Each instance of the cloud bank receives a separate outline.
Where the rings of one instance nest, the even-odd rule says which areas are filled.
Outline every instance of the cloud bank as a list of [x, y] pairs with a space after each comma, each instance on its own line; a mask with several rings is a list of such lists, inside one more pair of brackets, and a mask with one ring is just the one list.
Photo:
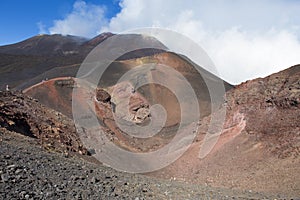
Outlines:
[[64, 19], [60, 20], [55, 20], [53, 27], [49, 28], [50, 34], [55, 34], [57, 33], [67, 35], [67, 34], [71, 35], [75, 35], [89, 37], [93, 37], [97, 34], [100, 27], [106, 25], [107, 21], [104, 14], [106, 9], [105, 6], [99, 6], [91, 4], [87, 4], [86, 2], [79, 0], [74, 3], [73, 7], [73, 11], [67, 15]]
[[236, 84], [246, 80], [268, 75], [296, 64], [300, 64], [300, 44], [299, 40], [300, 26], [300, 16], [298, 13], [300, 9], [300, 2], [295, 0], [254, 0], [250, 2], [246, 1], [224, 0], [207, 1], [203, 0], [196, 1], [192, 0], [122, 0], [119, 4], [121, 8], [120, 12], [110, 19], [105, 18], [105, 9], [100, 5], [89, 5], [82, 1], [77, 1], [74, 5], [73, 11], [62, 20], [58, 20], [54, 22], [54, 26], [49, 29], [51, 33], [71, 34], [90, 37], [105, 31], [118, 32], [144, 27], [158, 27], [167, 28], [183, 34], [189, 37], [205, 49], [214, 62], [218, 70], [220, 76], [230, 83]]
[[46, 27], [42, 22], [38, 22], [37, 24], [39, 32], [39, 34], [43, 34], [47, 33]]

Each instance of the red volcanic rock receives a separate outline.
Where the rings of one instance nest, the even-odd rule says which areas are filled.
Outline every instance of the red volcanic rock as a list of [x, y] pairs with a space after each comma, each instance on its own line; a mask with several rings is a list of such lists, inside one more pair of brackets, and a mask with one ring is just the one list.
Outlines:
[[103, 89], [101, 88], [97, 88], [96, 91], [96, 99], [99, 101], [106, 103], [110, 102], [111, 98], [110, 94]]
[[31, 137], [38, 138], [40, 142], [46, 149], [64, 152], [77, 152], [81, 154], [87, 154], [87, 150], [83, 146], [76, 131], [74, 124], [69, 118], [64, 115], [49, 108], [43, 106], [35, 100], [20, 93], [16, 92], [13, 93], [9, 92], [0, 92], [0, 126], [12, 131]]
[[76, 82], [74, 78], [66, 77], [58, 77], [60, 78], [51, 79], [47, 81], [43, 81], [24, 90], [23, 93], [32, 97], [39, 100], [39, 102], [46, 106], [55, 110], [69, 117], [70, 118], [72, 118], [72, 96], [73, 88], [76, 87]]
[[149, 108], [149, 104], [147, 101], [139, 92], [135, 91], [135, 90], [132, 84], [128, 82], [121, 82], [109, 89], [112, 91], [112, 101], [116, 106], [116, 116], [124, 120], [130, 121], [136, 123], [141, 123], [147, 119], [148, 116], [149, 118], [150, 113]]
[[[300, 67], [296, 66], [268, 77], [252, 80], [232, 88], [229, 84], [225, 83], [227, 101], [220, 103], [227, 108], [224, 129], [218, 141], [205, 159], [199, 159], [199, 152], [210, 124], [211, 115], [210, 111], [211, 100], [205, 82], [197, 76], [191, 65], [179, 56], [171, 53], [162, 53], [142, 59], [134, 59], [113, 62], [111, 71], [107, 71], [101, 83], [106, 83], [96, 90], [88, 91], [86, 95], [79, 95], [83, 104], [86, 96], [91, 98], [94, 103], [87, 106], [95, 106], [96, 115], [102, 123], [100, 126], [105, 130], [105, 134], [116, 144], [127, 150], [134, 152], [148, 152], [161, 148], [173, 139], [180, 117], [180, 106], [172, 92], [159, 85], [149, 84], [135, 90], [132, 83], [122, 82], [114, 85], [123, 73], [141, 64], [154, 63], [167, 65], [182, 73], [192, 86], [197, 96], [201, 113], [201, 119], [197, 135], [190, 149], [179, 159], [171, 165], [152, 174], [157, 177], [168, 178], [176, 177], [188, 181], [211, 184], [215, 186], [248, 189], [259, 191], [291, 192], [300, 191], [294, 186], [299, 184], [300, 126], [299, 128], [300, 108]], [[153, 137], [145, 139], [132, 137], [121, 130], [116, 123], [116, 119], [143, 125], [147, 120], [151, 119], [149, 107], [158, 103], [163, 106], [168, 116], [164, 129]], [[71, 111], [71, 89], [64, 85], [55, 85], [51, 80], [45, 84], [41, 84], [43, 90], [32, 90], [33, 94], [42, 99], [52, 107], [56, 106], [63, 111]], [[154, 68], [146, 73], [145, 79], [154, 81], [162, 79], [177, 86], [178, 77], [172, 76]], [[220, 79], [206, 72], [200, 75], [205, 76], [212, 84]], [[13, 125], [14, 121], [7, 120], [6, 124]], [[135, 75], [130, 80], [139, 80]], [[188, 116], [192, 113], [183, 113]], [[53, 129], [54, 133], [60, 131]], [[270, 183], [270, 179], [275, 183]]]
[[112, 33], [107, 32], [103, 33], [93, 38], [87, 42], [85, 43], [88, 45], [94, 46], [94, 47], [96, 46], [108, 38], [114, 35], [113, 33]]
[[227, 108], [224, 128], [217, 142], [208, 155], [204, 159], [199, 159], [199, 154], [200, 150], [203, 146], [204, 138], [210, 124], [210, 116], [204, 118], [200, 121], [199, 132], [194, 142], [185, 154], [179, 159], [167, 167], [159, 171], [150, 174], [154, 176], [164, 178], [172, 178], [183, 179], [186, 181], [206, 183], [213, 186], [249, 189], [257, 191], [293, 194], [299, 194], [299, 187], [294, 185], [299, 185], [300, 176], [298, 172], [300, 164], [300, 108], [299, 104], [300, 96], [300, 64], [283, 71], [264, 78], [252, 80], [237, 86], [226, 93], [227, 101], [222, 105]]
[[227, 93], [229, 111], [228, 116], [230, 116], [233, 111], [240, 110], [246, 117], [246, 126], [245, 128], [247, 132], [260, 138], [266, 148], [280, 158], [292, 157], [296, 157], [300, 155], [300, 128], [299, 124], [300, 108], [300, 84], [299, 80], [300, 74], [300, 67], [299, 65], [269, 76], [265, 78], [261, 78], [245, 82]]
[[[140, 151], [142, 145], [144, 144], [138, 141], [133, 141], [131, 137], [122, 131], [117, 125], [116, 120], [126, 121], [131, 123], [140, 124], [149, 120], [150, 116], [149, 104], [145, 98], [138, 92], [133, 90], [132, 84], [128, 82], [121, 82], [112, 87], [105, 90], [101, 88], [97, 88], [95, 96], [99, 95], [101, 98], [95, 98], [95, 109], [97, 116], [107, 127], [111, 131], [107, 131], [114, 134], [108, 136], [117, 144], [122, 147], [126, 149], [130, 149], [133, 151]], [[111, 101], [102, 101], [104, 100], [108, 100], [109, 96]], [[153, 146], [154, 142], [152, 141], [150, 146]], [[107, 98], [103, 98], [103, 96]]]
[[[120, 119], [128, 121], [135, 123], [141, 123], [148, 119], [150, 116], [149, 104], [145, 98], [138, 92], [134, 91], [132, 84], [128, 82], [122, 82], [108, 89], [111, 94], [101, 88], [96, 88], [96, 100], [99, 102], [96, 102], [96, 109], [99, 113], [98, 117], [105, 121], [106, 120], [115, 121], [114, 117], [118, 117]], [[115, 130], [118, 127], [114, 127]]]
[[137, 110], [134, 114], [132, 121], [134, 121], [136, 123], [141, 123], [145, 121], [146, 119], [150, 117], [150, 113], [149, 108], [148, 106], [141, 105], [141, 106], [137, 108]]

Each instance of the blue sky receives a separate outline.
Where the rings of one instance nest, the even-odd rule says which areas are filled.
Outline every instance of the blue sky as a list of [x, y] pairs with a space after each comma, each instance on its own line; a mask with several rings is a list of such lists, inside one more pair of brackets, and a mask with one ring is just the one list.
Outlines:
[[146, 27], [157, 27], [170, 29], [186, 36], [198, 43], [209, 55], [218, 69], [220, 76], [229, 82], [235, 84], [254, 78], [266, 76], [300, 63], [300, 0], [253, 0], [249, 1], [243, 0], [114, 0], [51, 0], [47, 1], [35, 0], [0, 0], [0, 45], [14, 43], [39, 34], [69, 34], [91, 38], [103, 32], [110, 32], [119, 33], [127, 30]]
[[[51, 0], [47, 1], [35, 0], [1, 0], [0, 3], [0, 45], [9, 44], [17, 42], [28, 38], [38, 34], [39, 32], [38, 24], [41, 23], [45, 28], [53, 26], [53, 21], [55, 20], [64, 18], [66, 15], [72, 11], [75, 0]], [[116, 14], [120, 9], [118, 1], [108, 0], [87, 0], [86, 3], [91, 4], [105, 5], [106, 8], [105, 17], [110, 18]]]

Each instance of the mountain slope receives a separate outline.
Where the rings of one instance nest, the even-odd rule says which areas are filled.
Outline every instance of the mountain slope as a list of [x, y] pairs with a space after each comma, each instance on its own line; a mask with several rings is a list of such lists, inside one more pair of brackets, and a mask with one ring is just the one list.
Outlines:
[[210, 118], [204, 118], [201, 123], [198, 136], [191, 148], [179, 159], [171, 165], [160, 171], [154, 172], [150, 174], [156, 177], [174, 177], [185, 180], [189, 182], [199, 182], [218, 187], [226, 186], [232, 188], [250, 189], [253, 191], [267, 191], [275, 193], [282, 193], [300, 195], [300, 177], [298, 172], [300, 169], [300, 126], [299, 122], [300, 116], [300, 84], [299, 80], [300, 74], [300, 64], [278, 73], [269, 76], [265, 78], [261, 78], [250, 81], [237, 86], [226, 93], [227, 101], [224, 105], [227, 109], [226, 119], [223, 132], [213, 150], [208, 156], [203, 159], [199, 159], [199, 153], [202, 143], [204, 135], [210, 122]]
[[[75, 36], [65, 36], [56, 34], [54, 35], [39, 35], [15, 44], [10, 45], [0, 46], [0, 76], [2, 77], [0, 80], [0, 90], [4, 90], [7, 84], [11, 88], [22, 89], [26, 88], [28, 80], [30, 82], [34, 79], [33, 85], [43, 80], [42, 74], [53, 69], [52, 74], [57, 71], [55, 75], [56, 76], [46, 77], [48, 79], [63, 76], [72, 76], [74, 77], [77, 72], [78, 68], [76, 67], [61, 75], [57, 69], [62, 67], [75, 65], [79, 66], [85, 58], [95, 47], [108, 38], [109, 38], [115, 35], [111, 33], [103, 33], [90, 40]], [[135, 43], [142, 43], [147, 46], [147, 44], [155, 44], [164, 50], [166, 47], [154, 38], [148, 39], [136, 34], [119, 35], [119, 37], [134, 41], [131, 45], [135, 46]], [[127, 53], [118, 59], [121, 60], [152, 55], [158, 53], [162, 52], [162, 50], [147, 49], [143, 49]]]
[[0, 127], [34, 138], [39, 139], [41, 145], [50, 150], [53, 150], [61, 152], [77, 152], [83, 154], [87, 154], [87, 150], [83, 146], [76, 132], [75, 127], [72, 121], [62, 114], [42, 105], [30, 97], [25, 96], [21, 93], [17, 92], [18, 93], [4, 92], [0, 91]]
[[[167, 179], [175, 179], [194, 184], [204, 184], [216, 187], [224, 187], [232, 189], [290, 195], [300, 197], [300, 155], [300, 129], [299, 125], [300, 113], [300, 65], [295, 66], [267, 77], [249, 81], [237, 86], [233, 86], [223, 81], [216, 76], [202, 69], [201, 77], [193, 67], [193, 63], [182, 55], [177, 55], [168, 51], [158, 40], [133, 34], [120, 36], [133, 40], [133, 44], [155, 42], [162, 50], [144, 49], [130, 52], [114, 61], [104, 73], [98, 85], [91, 85], [87, 88], [74, 77], [81, 63], [89, 51], [96, 45], [113, 35], [109, 33], [105, 33], [91, 40], [78, 40], [70, 36], [39, 36], [45, 39], [35, 38], [7, 47], [0, 47], [0, 90], [5, 88], [6, 83], [11, 87], [25, 89], [24, 93], [33, 97], [50, 108], [43, 107], [34, 100], [19, 93], [0, 92], [0, 124], [4, 131], [13, 131], [39, 139], [43, 145], [48, 143], [51, 150], [78, 152], [85, 154], [92, 153], [92, 149], [87, 150], [82, 144], [71, 120], [72, 116], [72, 92], [74, 88], [80, 90], [79, 94], [74, 98], [80, 102], [77, 106], [96, 111], [93, 115], [97, 115], [99, 122], [99, 128], [105, 131], [107, 137], [116, 144], [127, 150], [138, 152], [153, 151], [167, 144], [174, 136], [181, 118], [179, 103], [171, 90], [157, 84], [149, 84], [136, 89], [135, 86], [144, 81], [153, 81], [161, 79], [172, 84], [180, 90], [182, 78], [178, 76], [172, 76], [159, 68], [158, 65], [167, 65], [180, 72], [189, 82], [195, 91], [198, 100], [201, 113], [201, 119], [196, 137], [191, 146], [178, 160], [165, 168], [146, 175]], [[167, 122], [160, 133], [149, 139], [132, 137], [118, 129], [113, 114], [117, 108], [124, 111], [122, 96], [131, 95], [129, 103], [129, 111], [122, 115], [122, 119], [141, 125], [147, 124], [150, 117], [149, 106], [156, 104], [163, 105], [168, 115]], [[227, 109], [224, 128], [218, 142], [210, 153], [203, 159], [199, 159], [199, 151], [202, 145], [213, 115], [210, 109], [212, 104], [222, 106]], [[224, 83], [227, 98], [218, 102], [212, 102], [204, 77], [213, 85], [217, 83]], [[134, 72], [129, 76], [130, 80], [117, 83], [121, 76], [130, 70]], [[147, 68], [143, 68], [144, 76], [138, 76], [139, 67], [149, 64], [153, 64]], [[86, 76], [98, 77], [97, 69]], [[184, 105], [189, 105], [189, 96], [185, 97]], [[188, 117], [194, 114], [192, 113], [182, 113]], [[68, 54], [63, 51], [74, 51]], [[94, 61], [98, 61], [96, 56]]]
[[65, 36], [58, 34], [52, 35], [38, 35], [18, 43], [10, 45], [0, 46], [0, 53], [14, 55], [33, 55], [37, 56], [46, 55], [48, 56], [53, 55], [60, 55], [77, 54], [79, 53], [79, 49], [82, 44], [87, 41], [87, 39], [75, 36], [71, 36], [69, 35]]
[[[257, 192], [264, 192], [284, 195], [279, 197], [299, 197], [300, 193], [299, 182], [300, 178], [298, 172], [300, 167], [299, 148], [300, 144], [299, 119], [299, 71], [299, 65], [262, 79], [258, 79], [244, 83], [227, 92], [227, 103], [223, 106], [227, 106], [227, 116], [223, 134], [221, 136], [218, 143], [212, 152], [205, 159], [199, 159], [198, 156], [201, 143], [209, 122], [209, 116], [204, 118], [201, 122], [198, 135], [190, 149], [179, 159], [169, 166], [161, 170], [146, 175], [167, 179], [174, 179], [182, 181], [186, 184], [204, 184], [215, 187], [224, 187], [237, 190], [246, 190], [250, 191], [249, 195], [253, 198], [257, 195]], [[7, 109], [13, 105], [19, 106], [23, 103], [27, 104], [32, 101], [19, 95], [15, 95], [8, 93], [2, 93], [1, 99], [9, 98], [8, 100], [2, 101], [1, 105], [5, 114]], [[20, 118], [15, 114], [11, 115], [13, 118], [6, 114], [4, 118], [5, 123], [0, 125], [8, 128], [9, 124], [19, 124], [16, 120]], [[20, 106], [25, 119], [27, 118], [29, 111]], [[37, 109], [45, 109], [34, 104], [30, 103], [28, 104]], [[58, 143], [53, 147], [58, 148], [60, 143], [56, 140]], [[21, 131], [17, 129], [9, 129], [17, 132]], [[272, 97], [270, 102], [268, 94]], [[32, 123], [27, 123], [31, 125], [36, 126]], [[46, 134], [43, 130], [41, 134]], [[124, 192], [120, 194], [128, 194]]]
[[168, 199], [244, 199], [261, 199], [292, 198], [293, 196], [274, 195], [262, 193], [254, 193], [243, 191], [239, 191], [222, 188], [214, 188], [202, 185], [187, 184], [182, 182], [155, 179], [144, 176], [118, 172], [108, 167], [101, 165], [97, 165], [75, 157], [70, 157], [55, 153], [50, 153], [40, 148], [36, 140], [0, 128], [0, 168], [1, 172], [0, 183], [0, 199], [49, 199], [53, 200], [62, 199], [151, 199], [159, 200]]

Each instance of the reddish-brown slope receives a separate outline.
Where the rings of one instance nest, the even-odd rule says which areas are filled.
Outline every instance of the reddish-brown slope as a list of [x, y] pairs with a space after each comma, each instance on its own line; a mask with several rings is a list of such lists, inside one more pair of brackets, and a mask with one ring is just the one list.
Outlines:
[[262, 79], [262, 78], [246, 82], [227, 92], [227, 103], [223, 106], [227, 106], [227, 114], [224, 132], [220, 137], [218, 142], [211, 153], [203, 159], [198, 158], [204, 135], [209, 123], [209, 117], [202, 120], [198, 137], [190, 149], [178, 160], [167, 168], [157, 172], [151, 173], [151, 175], [162, 177], [175, 178], [191, 182], [200, 182], [215, 186], [248, 189], [256, 191], [269, 191], [279, 193], [293, 194], [299, 197], [300, 191], [300, 174], [298, 173], [300, 169], [300, 127], [299, 123], [300, 115], [300, 84], [299, 80], [300, 74], [300, 66], [295, 66], [291, 68]]
[[81, 154], [87, 154], [87, 150], [83, 146], [79, 138], [73, 123], [69, 118], [62, 114], [46, 107], [42, 105], [34, 99], [18, 92], [10, 93], [12, 92], [4, 92], [0, 91], [0, 127], [31, 137], [38, 138], [42, 146], [48, 149], [63, 152], [77, 152]]
[[37, 99], [43, 104], [50, 108], [51, 108], [60, 112], [71, 118], [72, 118], [72, 95], [73, 87], [76, 87], [74, 78], [68, 77], [58, 77], [60, 78], [50, 79], [52, 80], [43, 81], [24, 90], [23, 93], [24, 93]]
[[[187, 181], [209, 184], [215, 186], [248, 189], [256, 191], [267, 191], [300, 195], [299, 179], [300, 160], [299, 156], [300, 138], [299, 121], [300, 117], [299, 105], [300, 99], [299, 66], [296, 66], [265, 78], [246, 82], [227, 92], [227, 100], [224, 104], [227, 110], [227, 115], [223, 132], [212, 152], [203, 159], [199, 159], [199, 151], [210, 121], [209, 111], [203, 116], [198, 135], [190, 149], [176, 162], [162, 170], [149, 174], [150, 175], [165, 178], [175, 178]], [[109, 102], [104, 103], [94, 102], [100, 119], [104, 121], [109, 135], [116, 143], [124, 148], [134, 151], [147, 151], [159, 148], [168, 141], [176, 129], [169, 129], [163, 131], [169, 136], [159, 135], [150, 139], [129, 139], [124, 133], [119, 132], [112, 117], [112, 108]], [[206, 110], [210, 104], [210, 99], [207, 99], [205, 85], [202, 80], [197, 79], [192, 68], [183, 60], [170, 53], [163, 53], [150, 57], [116, 62], [111, 66], [120, 67], [122, 72], [144, 63], [155, 62], [161, 64], [167, 64], [182, 72], [195, 88], [196, 94], [200, 101], [200, 108]], [[55, 80], [52, 80], [29, 89], [27, 93], [35, 91], [32, 95], [39, 98], [55, 102], [55, 104], [47, 104], [52, 107], [59, 105], [58, 109], [70, 114], [71, 104], [66, 97], [71, 97], [71, 92], [68, 88], [55, 86]], [[176, 107], [178, 103], [169, 93], [167, 89], [153, 85], [138, 89], [139, 94], [143, 95], [150, 104], [157, 103], [164, 105], [169, 114], [169, 126], [174, 125], [179, 120]], [[110, 93], [109, 85], [114, 87], [114, 80], [121, 76], [116, 69], [107, 72], [114, 72], [113, 80], [109, 80], [109, 84], [103, 87]], [[158, 71], [152, 70], [148, 77], [154, 79], [160, 76]], [[90, 99], [96, 96], [95, 91], [86, 91]], [[166, 77], [168, 81], [175, 81], [174, 77]], [[101, 83], [106, 83], [103, 79]]]

